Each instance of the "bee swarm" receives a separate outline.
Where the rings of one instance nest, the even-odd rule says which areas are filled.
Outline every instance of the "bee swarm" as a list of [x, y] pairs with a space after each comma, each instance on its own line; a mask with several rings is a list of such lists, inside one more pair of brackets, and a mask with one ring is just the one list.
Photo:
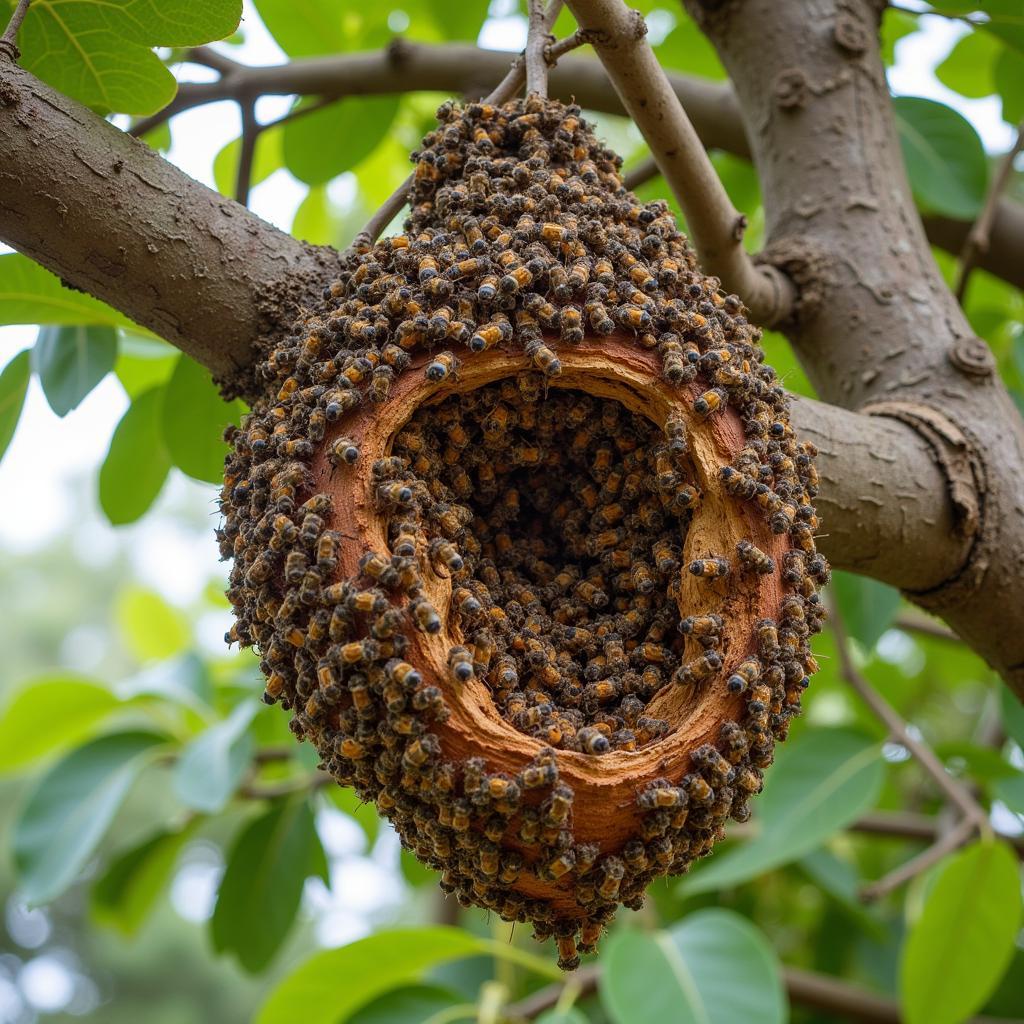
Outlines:
[[228, 638], [259, 649], [268, 700], [291, 710], [293, 731], [314, 743], [328, 772], [376, 804], [416, 855], [440, 872], [443, 889], [557, 940], [561, 966], [572, 969], [595, 944], [619, 903], [638, 908], [653, 877], [684, 871], [722, 836], [727, 818], [742, 820], [815, 668], [808, 644], [823, 615], [816, 589], [829, 574], [814, 548], [814, 448], [793, 438], [784, 395], [737, 300], [703, 275], [664, 203], [641, 204], [621, 186], [619, 158], [598, 143], [577, 109], [533, 96], [501, 107], [444, 105], [419, 154], [407, 232], [349, 257], [345, 273], [260, 366], [266, 391], [232, 441], [223, 494], [222, 554], [234, 558], [229, 594], [238, 618]]

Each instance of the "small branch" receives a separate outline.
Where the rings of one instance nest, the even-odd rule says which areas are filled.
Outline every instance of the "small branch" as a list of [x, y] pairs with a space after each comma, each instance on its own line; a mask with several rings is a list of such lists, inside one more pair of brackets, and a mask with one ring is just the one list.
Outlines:
[[242, 70], [244, 72], [246, 66], [207, 46], [200, 46], [190, 49], [185, 56], [185, 62], [207, 67], [218, 72], [223, 77]]
[[255, 102], [241, 103], [241, 141], [235, 188], [235, 200], [244, 206], [248, 206], [255, 150], [261, 130], [255, 116]]
[[909, 614], [897, 616], [893, 623], [894, 628], [958, 644], [963, 642], [955, 633], [939, 623]]
[[860, 898], [865, 902], [877, 901], [928, 869], [946, 855], [964, 844], [974, 834], [975, 824], [971, 819], [963, 817], [956, 826], [944, 834], [923, 851], [878, 880], [863, 887], [860, 891]]
[[706, 151], [646, 38], [646, 26], [640, 14], [630, 9], [620, 0], [567, 0], [581, 28], [591, 34], [591, 40], [628, 113], [642, 133], [686, 219], [688, 230], [705, 272], [720, 278], [725, 289], [740, 296], [757, 322], [771, 325], [787, 319], [795, 300], [795, 289], [790, 279], [773, 267], [756, 265], [741, 245], [747, 219], [733, 206], [708, 157]]
[[579, 29], [573, 33], [560, 40], [546, 43], [544, 50], [544, 57], [549, 67], [555, 66], [560, 58], [566, 54], [588, 43], [589, 39], [586, 33]]
[[997, 170], [990, 183], [983, 207], [969, 232], [959, 256], [959, 268], [955, 291], [957, 299], [962, 306], [970, 275], [980, 254], [985, 254], [989, 250], [992, 229], [1000, 199], [1012, 173], [1014, 161], [1024, 146], [1024, 122], [1020, 122], [1014, 144], [1001, 161]]
[[624, 183], [627, 189], [634, 191], [644, 184], [658, 176], [661, 172], [656, 161], [652, 156], [647, 156], [638, 165], [624, 175]]
[[529, 18], [528, 36], [525, 54], [526, 78], [526, 90], [528, 95], [534, 93], [543, 97], [547, 96], [548, 63], [545, 58], [545, 49], [549, 41], [546, 33], [544, 0], [528, 0]]
[[319, 789], [334, 784], [333, 778], [325, 772], [318, 772], [314, 775], [285, 781], [275, 785], [263, 785], [247, 784], [239, 787], [236, 794], [240, 798], [251, 800], [270, 800], [277, 799], [291, 795], [295, 793], [307, 791], [314, 792]]
[[838, 651], [841, 676], [861, 697], [875, 715], [885, 724], [893, 738], [908, 750], [942, 791], [983, 834], [991, 834], [991, 826], [986, 813], [966, 788], [948, 773], [941, 762], [928, 745], [911, 734], [906, 724], [855, 666], [849, 646], [849, 640], [838, 607], [831, 601], [830, 617]]
[[20, 51], [17, 45], [17, 37], [32, 0], [19, 0], [17, 5], [0, 40], [0, 55], [6, 55], [11, 61], [17, 61], [20, 56]]

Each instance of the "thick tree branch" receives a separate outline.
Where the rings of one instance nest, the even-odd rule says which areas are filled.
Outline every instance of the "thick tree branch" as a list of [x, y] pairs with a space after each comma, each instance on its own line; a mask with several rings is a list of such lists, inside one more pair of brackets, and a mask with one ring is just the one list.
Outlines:
[[10, 61], [0, 60], [0, 237], [76, 287], [97, 296], [194, 357], [224, 381], [249, 368], [258, 335], [287, 329], [299, 303], [311, 301], [337, 266], [334, 252], [305, 245], [271, 226], [235, 202], [207, 189], [145, 146], [74, 101], [56, 92]]
[[[995, 370], [995, 362], [985, 343], [976, 338], [932, 259], [906, 180], [877, 39], [880, 4], [872, 0], [821, 0], [810, 19], [804, 6], [757, 0], [724, 4], [685, 0], [719, 51], [743, 108], [765, 201], [767, 256], [792, 274], [800, 286], [800, 305], [787, 333], [817, 390], [826, 401], [905, 423], [922, 435], [941, 469], [955, 518], [947, 544], [967, 548], [965, 562], [952, 573], [908, 594], [913, 600], [942, 617], [1024, 697], [1024, 425]], [[898, 514], [901, 496], [887, 498]]]
[[750, 309], [753, 320], [771, 325], [789, 316], [796, 295], [792, 283], [778, 268], [756, 266], [741, 244], [747, 219], [733, 206], [691, 122], [646, 39], [646, 26], [641, 15], [618, 0], [568, 0], [568, 5], [602, 61], [628, 113], [643, 134], [660, 169], [686, 217], [689, 234], [705, 271], [720, 278], [726, 291], [737, 293]]
[[[385, 49], [296, 60], [284, 65], [251, 68], [236, 64], [217, 81], [209, 83], [183, 83], [173, 103], [155, 116], [139, 122], [132, 130], [138, 137], [180, 112], [207, 103], [258, 95], [314, 95], [330, 97], [430, 90], [481, 97], [507, 68], [512, 54], [459, 43], [423, 44], [397, 39]], [[736, 97], [730, 85], [669, 71], [669, 81], [706, 149], [720, 149], [743, 158], [750, 158], [750, 147]], [[549, 94], [564, 100], [573, 99], [587, 109], [618, 114], [624, 113], [623, 105], [599, 61], [580, 56], [563, 58], [550, 74]], [[1003, 199], [997, 206], [988, 251], [979, 255], [977, 266], [1019, 287], [1024, 287], [1024, 205]], [[930, 215], [923, 217], [929, 241], [956, 255], [960, 253], [972, 223]]]

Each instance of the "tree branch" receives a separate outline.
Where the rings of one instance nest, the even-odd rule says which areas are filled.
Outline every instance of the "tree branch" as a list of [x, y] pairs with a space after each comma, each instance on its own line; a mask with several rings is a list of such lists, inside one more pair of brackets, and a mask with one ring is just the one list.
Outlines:
[[997, 170], [990, 183], [983, 207], [967, 236], [960, 254], [958, 276], [955, 288], [955, 295], [962, 305], [970, 275], [979, 254], [988, 250], [993, 223], [1000, 198], [1009, 180], [1015, 159], [1024, 147], [1024, 121], [1018, 127], [1015, 142], [1000, 162]]
[[[316, 95], [331, 97], [431, 90], [482, 97], [506, 68], [513, 54], [460, 43], [425, 44], [397, 38], [385, 49], [294, 60], [287, 64], [262, 67], [246, 67], [235, 63], [218, 81], [207, 83], [182, 83], [174, 100], [162, 111], [137, 123], [130, 131], [139, 137], [178, 113], [206, 103], [257, 95]], [[720, 149], [747, 160], [752, 153], [732, 86], [670, 71], [667, 77], [706, 149]], [[615, 114], [624, 114], [623, 106], [599, 61], [586, 57], [569, 57], [550, 73], [549, 94], [567, 101], [573, 99], [586, 109]], [[1004, 199], [997, 206], [988, 252], [979, 254], [977, 266], [1024, 289], [1024, 205]], [[972, 223], [926, 214], [924, 224], [930, 242], [954, 254], [960, 253]]]
[[198, 360], [234, 391], [243, 390], [258, 336], [287, 330], [300, 303], [312, 302], [338, 266], [335, 252], [302, 244], [258, 218], [243, 207], [196, 182], [153, 151], [76, 102], [56, 92], [13, 63], [0, 61], [0, 233], [1, 238], [78, 288], [102, 299]]
[[527, 93], [535, 93], [541, 96], [547, 97], [548, 65], [545, 55], [545, 49], [549, 41], [545, 13], [544, 0], [528, 0], [529, 19], [528, 38], [525, 53], [526, 85]]
[[568, 5], [599, 56], [628, 113], [643, 134], [666, 181], [685, 215], [689, 234], [705, 271], [720, 278], [725, 289], [740, 296], [757, 322], [771, 324], [784, 320], [792, 309], [795, 293], [792, 283], [778, 268], [757, 267], [741, 245], [747, 219], [735, 209], [707, 156], [705, 149], [646, 38], [646, 26], [641, 15], [625, 6], [622, 0], [568, 0]]
[[19, 0], [0, 39], [0, 56], [5, 56], [15, 62], [20, 56], [20, 51], [17, 45], [17, 37], [32, 0]]
[[[760, 0], [724, 5], [685, 1], [719, 52], [743, 108], [765, 204], [767, 259], [787, 269], [800, 285], [800, 305], [785, 331], [820, 396], [826, 401], [907, 423], [927, 442], [943, 474], [954, 517], [952, 534], [965, 552], [964, 562], [948, 576], [907, 594], [916, 604], [941, 617], [1024, 698], [1024, 489], [1024, 424], [1000, 379], [990, 350], [977, 339], [932, 259], [907, 182], [878, 42], [879, 3], [874, 0], [821, 0], [810, 20], [803, 6]], [[902, 487], [884, 499], [899, 509]]]
[[260, 131], [260, 127], [255, 116], [255, 104], [251, 101], [241, 105], [241, 141], [236, 179], [235, 200], [243, 206], [248, 206], [254, 157]]

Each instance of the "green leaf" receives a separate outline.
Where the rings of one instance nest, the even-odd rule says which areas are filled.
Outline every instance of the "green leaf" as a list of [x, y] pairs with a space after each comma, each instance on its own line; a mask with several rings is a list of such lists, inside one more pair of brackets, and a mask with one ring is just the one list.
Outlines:
[[371, 5], [340, 4], [335, 0], [256, 0], [255, 6], [264, 24], [284, 51], [291, 57], [315, 56], [376, 47], [385, 43], [391, 34], [387, 24], [388, 9]]
[[5, 367], [0, 376], [0, 459], [2, 459], [13, 438], [19, 421], [31, 376], [30, 351], [26, 349], [14, 357]]
[[99, 472], [98, 491], [100, 505], [107, 519], [115, 526], [134, 522], [148, 510], [160, 492], [171, 466], [170, 459], [164, 447], [159, 425], [162, 388], [153, 388], [135, 398], [115, 429], [108, 452]]
[[891, 6], [887, 6], [884, 11], [880, 32], [880, 44], [882, 58], [887, 67], [895, 63], [895, 45], [901, 39], [919, 30], [920, 26], [916, 16], [907, 12], [894, 10]]
[[457, 3], [453, 3], [449, 0], [430, 0], [428, 6], [445, 40], [463, 40], [476, 41], [480, 31], [488, 16], [489, 0], [461, 0]]
[[1020, 815], [1024, 815], [1024, 772], [1017, 771], [996, 781], [993, 790], [995, 797], [1002, 801], [1013, 812]]
[[614, 934], [606, 946], [600, 988], [602, 1004], [614, 1024], [733, 1024], [782, 1024], [787, 1018], [786, 1001], [781, 983], [779, 964], [767, 940], [749, 921], [732, 911], [712, 908], [692, 914], [670, 930], [647, 933], [625, 930]]
[[961, 115], [946, 105], [928, 99], [913, 97], [896, 97], [893, 102], [904, 160], [916, 202], [925, 209], [963, 219], [973, 219], [980, 210], [985, 196], [988, 177], [988, 164], [981, 141], [974, 127]]
[[462, 1002], [460, 996], [451, 990], [434, 985], [411, 985], [398, 988], [386, 993], [355, 1012], [348, 1020], [348, 1024], [425, 1024]]
[[455, 928], [434, 927], [383, 931], [343, 947], [315, 954], [274, 988], [256, 1018], [257, 1024], [291, 1024], [298, 1020], [305, 1024], [342, 1024], [359, 1008], [383, 993], [402, 985], [421, 980], [427, 970], [449, 961], [490, 952], [492, 947], [487, 941]]
[[717, 80], [724, 80], [727, 76], [714, 48], [708, 39], [691, 18], [681, 15], [678, 23], [655, 50], [660, 63], [667, 68], [684, 72], [691, 75]]
[[821, 728], [803, 734], [781, 750], [776, 766], [767, 773], [765, 789], [758, 801], [758, 831], [753, 839], [723, 854], [717, 854], [680, 885], [680, 892], [687, 896], [737, 885], [807, 854], [873, 806], [883, 782], [885, 768], [877, 744], [867, 735], [845, 728]]
[[118, 358], [113, 371], [132, 400], [152, 388], [166, 383], [175, 367], [178, 352], [168, 343], [129, 332], [121, 332]]
[[1001, 717], [1004, 730], [1023, 751], [1024, 749], [1024, 703], [1009, 688], [1005, 683], [999, 683]]
[[63, 285], [58, 277], [19, 253], [0, 254], [0, 324], [54, 324], [77, 325], [100, 324], [118, 326], [133, 326], [127, 318], [98, 300]]
[[588, 1024], [588, 1019], [578, 1008], [570, 1007], [564, 1010], [552, 1009], [535, 1018], [535, 1024]]
[[198, 826], [200, 819], [194, 819], [180, 830], [160, 830], [141, 843], [118, 856], [94, 884], [91, 894], [91, 907], [93, 915], [99, 922], [114, 928], [126, 937], [134, 936], [148, 917], [161, 893], [166, 890], [182, 848]]
[[179, 611], [171, 606], [157, 593], [142, 587], [132, 585], [124, 588], [118, 595], [115, 607], [115, 620], [122, 638], [130, 653], [140, 662], [167, 659], [181, 653], [190, 645], [191, 635], [188, 621]]
[[959, 39], [949, 54], [935, 69], [936, 76], [944, 85], [968, 98], [981, 98], [992, 94], [995, 90], [993, 72], [995, 61], [1004, 49], [1000, 42], [991, 34], [979, 31], [971, 31]]
[[284, 941], [298, 911], [305, 879], [323, 855], [309, 802], [304, 795], [277, 802], [240, 832], [230, 853], [211, 923], [213, 947], [220, 953], [232, 952], [248, 972], [257, 973], [267, 966]]
[[208, 371], [187, 356], [181, 355], [169, 382], [163, 391], [161, 421], [164, 445], [174, 465], [190, 476], [203, 481], [217, 483], [222, 482], [224, 461], [228, 448], [221, 435], [229, 423], [238, 423], [246, 407], [239, 401], [226, 402], [217, 391]]
[[344, 99], [306, 115], [286, 122], [283, 131], [283, 150], [286, 167], [298, 178], [310, 185], [321, 184], [356, 166], [374, 150], [378, 143], [386, 137], [399, 107], [399, 96], [367, 96]]
[[117, 333], [111, 326], [78, 326], [69, 327], [45, 326], [40, 329], [32, 354], [32, 363], [50, 407], [59, 416], [63, 417], [77, 406], [114, 366], [117, 356]]
[[1024, 120], [1024, 55], [1005, 49], [996, 62], [993, 74], [995, 88], [1002, 100], [1002, 118], [1015, 125]]
[[1007, 845], [994, 841], [974, 843], [943, 862], [921, 913], [904, 944], [900, 967], [900, 994], [907, 1024], [956, 1024], [974, 1014], [994, 990], [1013, 953], [1021, 916], [1021, 889], [1017, 859]]
[[38, 904], [54, 899], [74, 881], [102, 838], [147, 758], [165, 738], [148, 732], [125, 732], [101, 737], [74, 751], [50, 769], [30, 796], [15, 822], [13, 836], [14, 859], [21, 887], [29, 903]]
[[326, 185], [310, 186], [306, 196], [299, 205], [294, 216], [291, 232], [295, 238], [317, 245], [339, 244], [343, 229], [343, 219], [329, 198]]
[[19, 36], [23, 66], [53, 87], [98, 110], [144, 115], [153, 113], [169, 102], [176, 92], [175, 78], [150, 48], [154, 46], [187, 46], [205, 43], [231, 33], [241, 17], [241, 0], [123, 0], [119, 3], [71, 2], [64, 0], [36, 0], [31, 5]]
[[208, 728], [189, 744], [181, 754], [174, 771], [174, 790], [179, 799], [188, 806], [211, 814], [221, 811], [233, 794], [249, 764], [252, 751], [252, 737], [247, 730], [259, 707], [257, 701], [245, 701], [235, 707], [226, 719]]
[[181, 656], [167, 660], [160, 660], [142, 671], [119, 682], [116, 688], [118, 696], [126, 700], [138, 697], [154, 697], [190, 707], [202, 714], [206, 713], [213, 700], [212, 687], [206, 665], [200, 657], [193, 652], [187, 652]]
[[848, 633], [862, 645], [867, 653], [872, 651], [878, 640], [893, 622], [901, 600], [900, 594], [895, 588], [866, 577], [836, 570], [832, 575], [834, 593]]
[[[282, 141], [282, 128], [276, 127], [260, 132], [257, 138], [253, 159], [250, 181], [251, 188], [258, 185], [283, 166]], [[213, 167], [214, 180], [217, 188], [223, 195], [235, 196], [241, 145], [241, 139], [237, 138], [224, 145], [214, 158]]]
[[4, 709], [0, 721], [0, 773], [9, 772], [46, 755], [62, 751], [91, 735], [99, 724], [121, 703], [107, 688], [84, 678], [71, 675], [55, 675], [37, 678], [22, 686]]

